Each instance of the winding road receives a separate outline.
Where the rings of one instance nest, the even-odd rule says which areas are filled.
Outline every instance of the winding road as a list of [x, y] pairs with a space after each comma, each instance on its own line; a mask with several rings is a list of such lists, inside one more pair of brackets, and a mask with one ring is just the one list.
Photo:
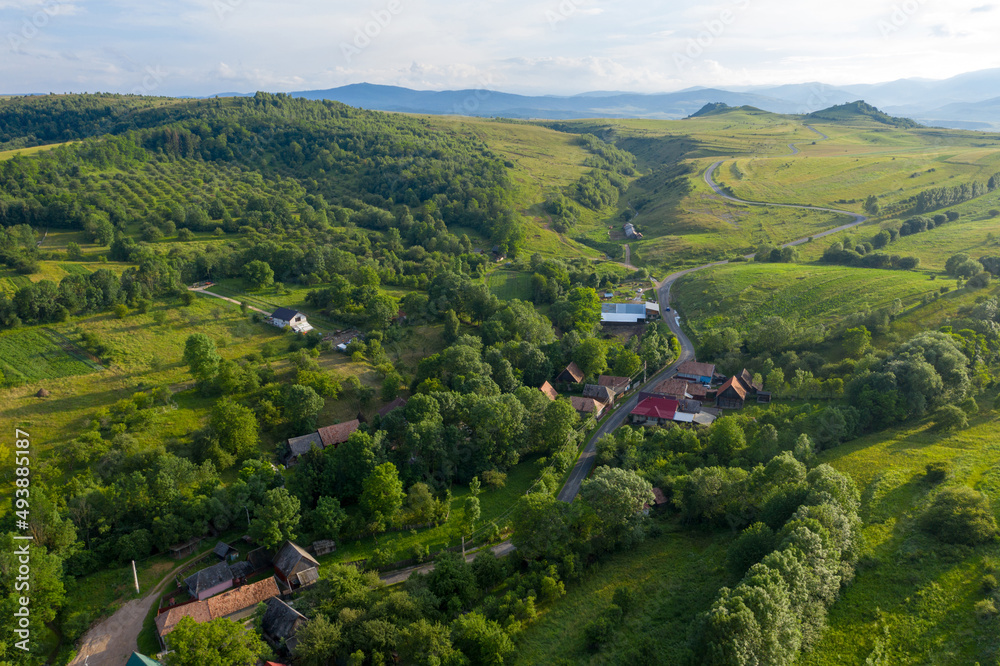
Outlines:
[[[674, 374], [678, 365], [695, 357], [694, 346], [681, 328], [675, 311], [670, 310], [671, 288], [678, 278], [690, 273], [726, 264], [728, 259], [679, 271], [668, 276], [656, 285], [658, 292], [661, 316], [680, 343], [681, 353], [674, 363], [656, 375], [631, 397], [618, 405], [615, 411], [594, 433], [581, 453], [566, 483], [558, 494], [558, 500], [572, 502], [578, 493], [583, 482], [591, 472], [596, 460], [596, 445], [600, 438], [620, 427], [637, 404], [639, 394]], [[864, 223], [869, 218], [854, 212], [830, 208], [798, 204], [785, 204], [750, 201], [738, 198], [726, 193], [713, 177], [723, 159], [710, 165], [705, 171], [703, 176], [705, 181], [717, 195], [731, 202], [748, 205], [803, 209], [847, 215], [853, 218], [851, 222], [813, 235], [784, 243], [781, 247], [797, 246], [814, 239], [837, 233]], [[810, 126], [805, 127], [820, 135], [823, 141], [829, 137]], [[793, 143], [788, 145], [793, 155], [799, 152]]]

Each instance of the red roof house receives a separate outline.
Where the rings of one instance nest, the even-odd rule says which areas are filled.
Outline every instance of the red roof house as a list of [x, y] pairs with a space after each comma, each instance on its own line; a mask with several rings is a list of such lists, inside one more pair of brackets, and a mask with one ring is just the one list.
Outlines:
[[737, 376], [732, 376], [718, 389], [716, 403], [719, 408], [742, 409], [747, 396], [747, 390], [739, 380]]
[[639, 425], [648, 424], [662, 425], [673, 420], [679, 406], [678, 401], [672, 398], [657, 396], [650, 396], [639, 402], [630, 414], [632, 422]]
[[360, 425], [359, 419], [349, 421], [321, 428], [318, 431], [323, 447], [336, 446], [347, 441], [351, 433], [358, 429]]

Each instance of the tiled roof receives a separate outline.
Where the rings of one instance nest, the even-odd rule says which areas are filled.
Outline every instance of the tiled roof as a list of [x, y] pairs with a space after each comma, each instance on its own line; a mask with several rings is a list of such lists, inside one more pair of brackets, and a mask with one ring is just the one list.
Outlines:
[[297, 624], [306, 622], [307, 618], [280, 599], [276, 597], [266, 600], [267, 609], [263, 617], [262, 624], [263, 631], [276, 639], [286, 639], [292, 636], [297, 628]]
[[661, 489], [655, 486], [652, 490], [654, 497], [654, 505], [659, 505], [667, 503], [667, 498]]
[[204, 591], [214, 587], [226, 581], [232, 581], [233, 576], [228, 564], [224, 562], [220, 562], [212, 566], [201, 570], [185, 579], [185, 583], [193, 595], [198, 596]]
[[214, 548], [213, 551], [217, 556], [223, 559], [227, 558], [229, 553], [233, 548], [229, 545], [222, 541], [219, 541]]
[[737, 393], [741, 399], [745, 399], [747, 391], [735, 376], [730, 378], [718, 389], [718, 395], [722, 395], [728, 388], [732, 388]]
[[702, 363], [695, 361], [688, 361], [679, 365], [677, 369], [678, 374], [686, 374], [700, 377], [703, 376], [712, 377], [714, 374], [715, 368], [714, 364]]
[[614, 392], [610, 387], [592, 384], [587, 384], [584, 388], [583, 393], [584, 397], [592, 398], [606, 404], [614, 400]]
[[655, 396], [641, 401], [631, 413], [633, 415], [669, 420], [673, 419], [678, 407], [678, 402], [671, 398]]
[[598, 385], [612, 388], [617, 393], [624, 391], [630, 382], [629, 377], [620, 377], [616, 376], [600, 375], [598, 379]]
[[313, 432], [306, 435], [288, 439], [289, 453], [291, 458], [296, 458], [304, 454], [313, 448], [322, 448], [322, 440], [320, 436], [317, 432]]
[[380, 408], [377, 413], [380, 417], [384, 417], [390, 412], [407, 404], [407, 400], [401, 397], [397, 397], [396, 399]]
[[156, 617], [155, 622], [158, 632], [161, 637], [165, 636], [171, 632], [184, 617], [190, 617], [197, 623], [209, 622], [212, 619], [206, 602], [200, 601], [169, 609]]
[[568, 364], [565, 369], [564, 372], [569, 374], [574, 380], [577, 383], [581, 382], [584, 378], [584, 374], [580, 368], [575, 361]]
[[210, 617], [214, 619], [227, 616], [256, 605], [280, 594], [276, 581], [273, 576], [264, 580], [239, 587], [208, 599], [202, 602], [208, 606]]
[[554, 400], [558, 399], [559, 395], [557, 391], [552, 386], [547, 380], [540, 388], [541, 392], [547, 396], [550, 400]]
[[306, 551], [293, 542], [287, 541], [274, 558], [274, 566], [286, 576], [292, 572], [295, 567], [300, 561], [305, 560], [313, 566], [319, 567], [319, 563]]
[[602, 405], [593, 399], [585, 397], [572, 396], [570, 399], [573, 407], [576, 411], [584, 413], [595, 413], [601, 411]]
[[357, 419], [321, 428], [317, 431], [323, 447], [335, 446], [347, 441], [351, 433], [358, 429], [360, 423], [358, 419]]
[[687, 394], [689, 385], [688, 380], [677, 378], [671, 378], [661, 382], [653, 389], [653, 393], [680, 398]]
[[754, 382], [753, 377], [745, 367], [737, 377], [747, 391], [754, 390], [758, 391], [762, 390], [762, 386], [758, 383]]

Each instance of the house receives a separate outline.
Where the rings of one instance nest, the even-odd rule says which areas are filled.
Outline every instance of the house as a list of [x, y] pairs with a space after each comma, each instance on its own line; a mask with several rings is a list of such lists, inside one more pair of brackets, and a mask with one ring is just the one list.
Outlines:
[[678, 366], [677, 371], [677, 377], [690, 380], [704, 384], [710, 384], [715, 373], [715, 368], [714, 364], [702, 363], [695, 361], [686, 361]]
[[630, 223], [623, 224], [623, 231], [627, 239], [634, 240], [643, 238], [642, 234], [635, 229], [634, 225]]
[[213, 549], [214, 554], [223, 561], [227, 561], [231, 559], [236, 559], [239, 554], [238, 550], [227, 544], [225, 542], [219, 541]]
[[651, 396], [639, 402], [630, 414], [631, 422], [638, 425], [663, 425], [674, 420], [679, 405], [677, 400], [661, 396]]
[[578, 384], [583, 382], [585, 375], [575, 361], [570, 363], [556, 378], [556, 381], [568, 384]]
[[598, 420], [600, 419], [605, 407], [605, 405], [591, 398], [573, 396], [570, 398], [573, 408], [584, 418], [591, 416]]
[[626, 377], [611, 376], [605, 375], [600, 375], [598, 379], [598, 385], [610, 388], [616, 396], [620, 395], [626, 391], [629, 387], [631, 382], [630, 378]]
[[655, 320], [659, 319], [661, 315], [660, 311], [659, 304], [654, 302], [648, 302], [648, 301], [644, 303], [645, 307], [647, 320]]
[[288, 467], [297, 464], [298, 458], [312, 449], [322, 449], [323, 445], [322, 438], [318, 432], [314, 432], [306, 435], [288, 439], [288, 453], [285, 458], [285, 466]]
[[335, 447], [347, 441], [350, 435], [359, 428], [361, 422], [357, 419], [321, 428], [317, 432], [323, 449], [331, 446]]
[[736, 409], [741, 409], [744, 405], [747, 395], [747, 391], [737, 377], [738, 376], [732, 376], [718, 389], [716, 400], [716, 405], [721, 408]]
[[162, 666], [161, 663], [151, 658], [137, 652], [133, 652], [124, 666]]
[[601, 305], [601, 313], [602, 323], [632, 324], [643, 323], [646, 321], [646, 310], [644, 304], [638, 303], [605, 303]]
[[552, 385], [546, 380], [540, 388], [541, 392], [547, 396], [550, 400], [554, 400], [558, 399], [559, 395]]
[[662, 381], [653, 388], [652, 393], [669, 397], [679, 400], [693, 398], [693, 396], [689, 391], [689, 384], [687, 380], [675, 377]]
[[274, 558], [274, 569], [278, 578], [294, 588], [309, 583], [312, 579], [312, 574], [318, 574], [319, 563], [307, 551], [291, 541], [287, 541]]
[[403, 407], [407, 404], [407, 400], [401, 397], [397, 397], [397, 398], [380, 408], [377, 412], [378, 415], [383, 418], [389, 413], [398, 408]]
[[220, 618], [228, 618], [234, 620], [243, 619], [252, 615], [258, 604], [281, 594], [273, 576], [264, 580], [227, 591], [212, 598], [169, 608], [158, 615], [154, 620], [161, 647], [166, 650], [166, 637], [184, 617], [190, 617], [197, 623], [203, 623]]
[[196, 598], [200, 601], [208, 598], [225, 590], [232, 588], [234, 579], [229, 566], [226, 562], [219, 562], [213, 566], [200, 570], [185, 579], [185, 583], [191, 596]]
[[307, 321], [306, 315], [290, 308], [280, 307], [271, 314], [267, 321], [278, 328], [290, 327], [295, 333], [306, 333], [314, 329]]
[[584, 386], [583, 395], [586, 398], [591, 398], [603, 404], [605, 407], [613, 405], [615, 394], [611, 388], [597, 384], [588, 384]]
[[288, 652], [293, 652], [298, 641], [295, 635], [299, 628], [307, 623], [308, 619], [279, 598], [273, 597], [265, 601], [267, 607], [262, 620], [261, 629], [266, 640], [276, 649], [284, 648]]

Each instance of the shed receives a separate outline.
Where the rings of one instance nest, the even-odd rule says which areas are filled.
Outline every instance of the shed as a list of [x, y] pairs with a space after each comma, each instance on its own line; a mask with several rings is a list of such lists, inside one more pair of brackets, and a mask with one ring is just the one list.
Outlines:
[[278, 578], [294, 587], [299, 584], [297, 574], [319, 566], [319, 562], [305, 550], [291, 541], [287, 541], [274, 558], [274, 568]]
[[220, 562], [212, 566], [198, 571], [185, 579], [185, 583], [191, 596], [199, 600], [203, 600], [230, 588], [233, 586], [233, 574], [227, 562]]
[[336, 551], [336, 542], [333, 540], [317, 540], [312, 543], [311, 550], [316, 557], [322, 556]]
[[230, 568], [234, 581], [243, 581], [253, 575], [255, 571], [253, 564], [245, 560], [230, 565]]
[[559, 395], [552, 385], [546, 380], [540, 388], [541, 392], [547, 396], [550, 400], [554, 400], [558, 399]]
[[238, 550], [223, 541], [219, 541], [213, 549], [213, 553], [222, 560], [226, 561], [233, 558], [239, 554]]
[[755, 382], [751, 373], [745, 368], [736, 376], [736, 377], [749, 396], [756, 396], [758, 392], [762, 390], [763, 386], [759, 382]]
[[335, 448], [340, 444], [346, 442], [351, 434], [359, 428], [361, 422], [357, 419], [325, 427], [319, 429], [318, 434], [321, 446], [325, 448], [332, 446]]
[[398, 408], [404, 407], [407, 403], [406, 399], [398, 396], [397, 398], [380, 408], [377, 412], [378, 415], [383, 418], [391, 412]]
[[686, 361], [678, 366], [677, 371], [677, 376], [681, 378], [688, 379], [705, 384], [710, 384], [715, 373], [715, 368], [714, 364], [702, 363], [695, 361]]
[[298, 463], [298, 458], [307, 452], [312, 449], [322, 449], [323, 445], [322, 438], [318, 432], [314, 432], [306, 435], [288, 439], [288, 453], [285, 460], [286, 467]]
[[578, 384], [583, 382], [585, 375], [575, 361], [569, 363], [563, 371], [556, 377], [556, 381], [569, 384]]
[[254, 550], [248, 553], [246, 560], [254, 567], [254, 571], [261, 571], [272, 567], [275, 553], [271, 550], [262, 547]]
[[184, 543], [169, 547], [172, 559], [182, 559], [196, 552], [202, 540], [202, 537], [196, 537]]
[[638, 303], [606, 303], [601, 305], [601, 311], [602, 323], [625, 323], [632, 324], [645, 322], [647, 316], [644, 304]]
[[279, 598], [273, 597], [265, 601], [267, 607], [262, 620], [261, 628], [264, 636], [273, 647], [278, 648], [282, 646], [289, 652], [293, 652], [298, 642], [295, 635], [299, 628], [307, 623], [308, 619]]
[[736, 409], [741, 409], [744, 405], [747, 395], [747, 391], [735, 375], [729, 378], [718, 390], [716, 400], [716, 405], [721, 408]]

